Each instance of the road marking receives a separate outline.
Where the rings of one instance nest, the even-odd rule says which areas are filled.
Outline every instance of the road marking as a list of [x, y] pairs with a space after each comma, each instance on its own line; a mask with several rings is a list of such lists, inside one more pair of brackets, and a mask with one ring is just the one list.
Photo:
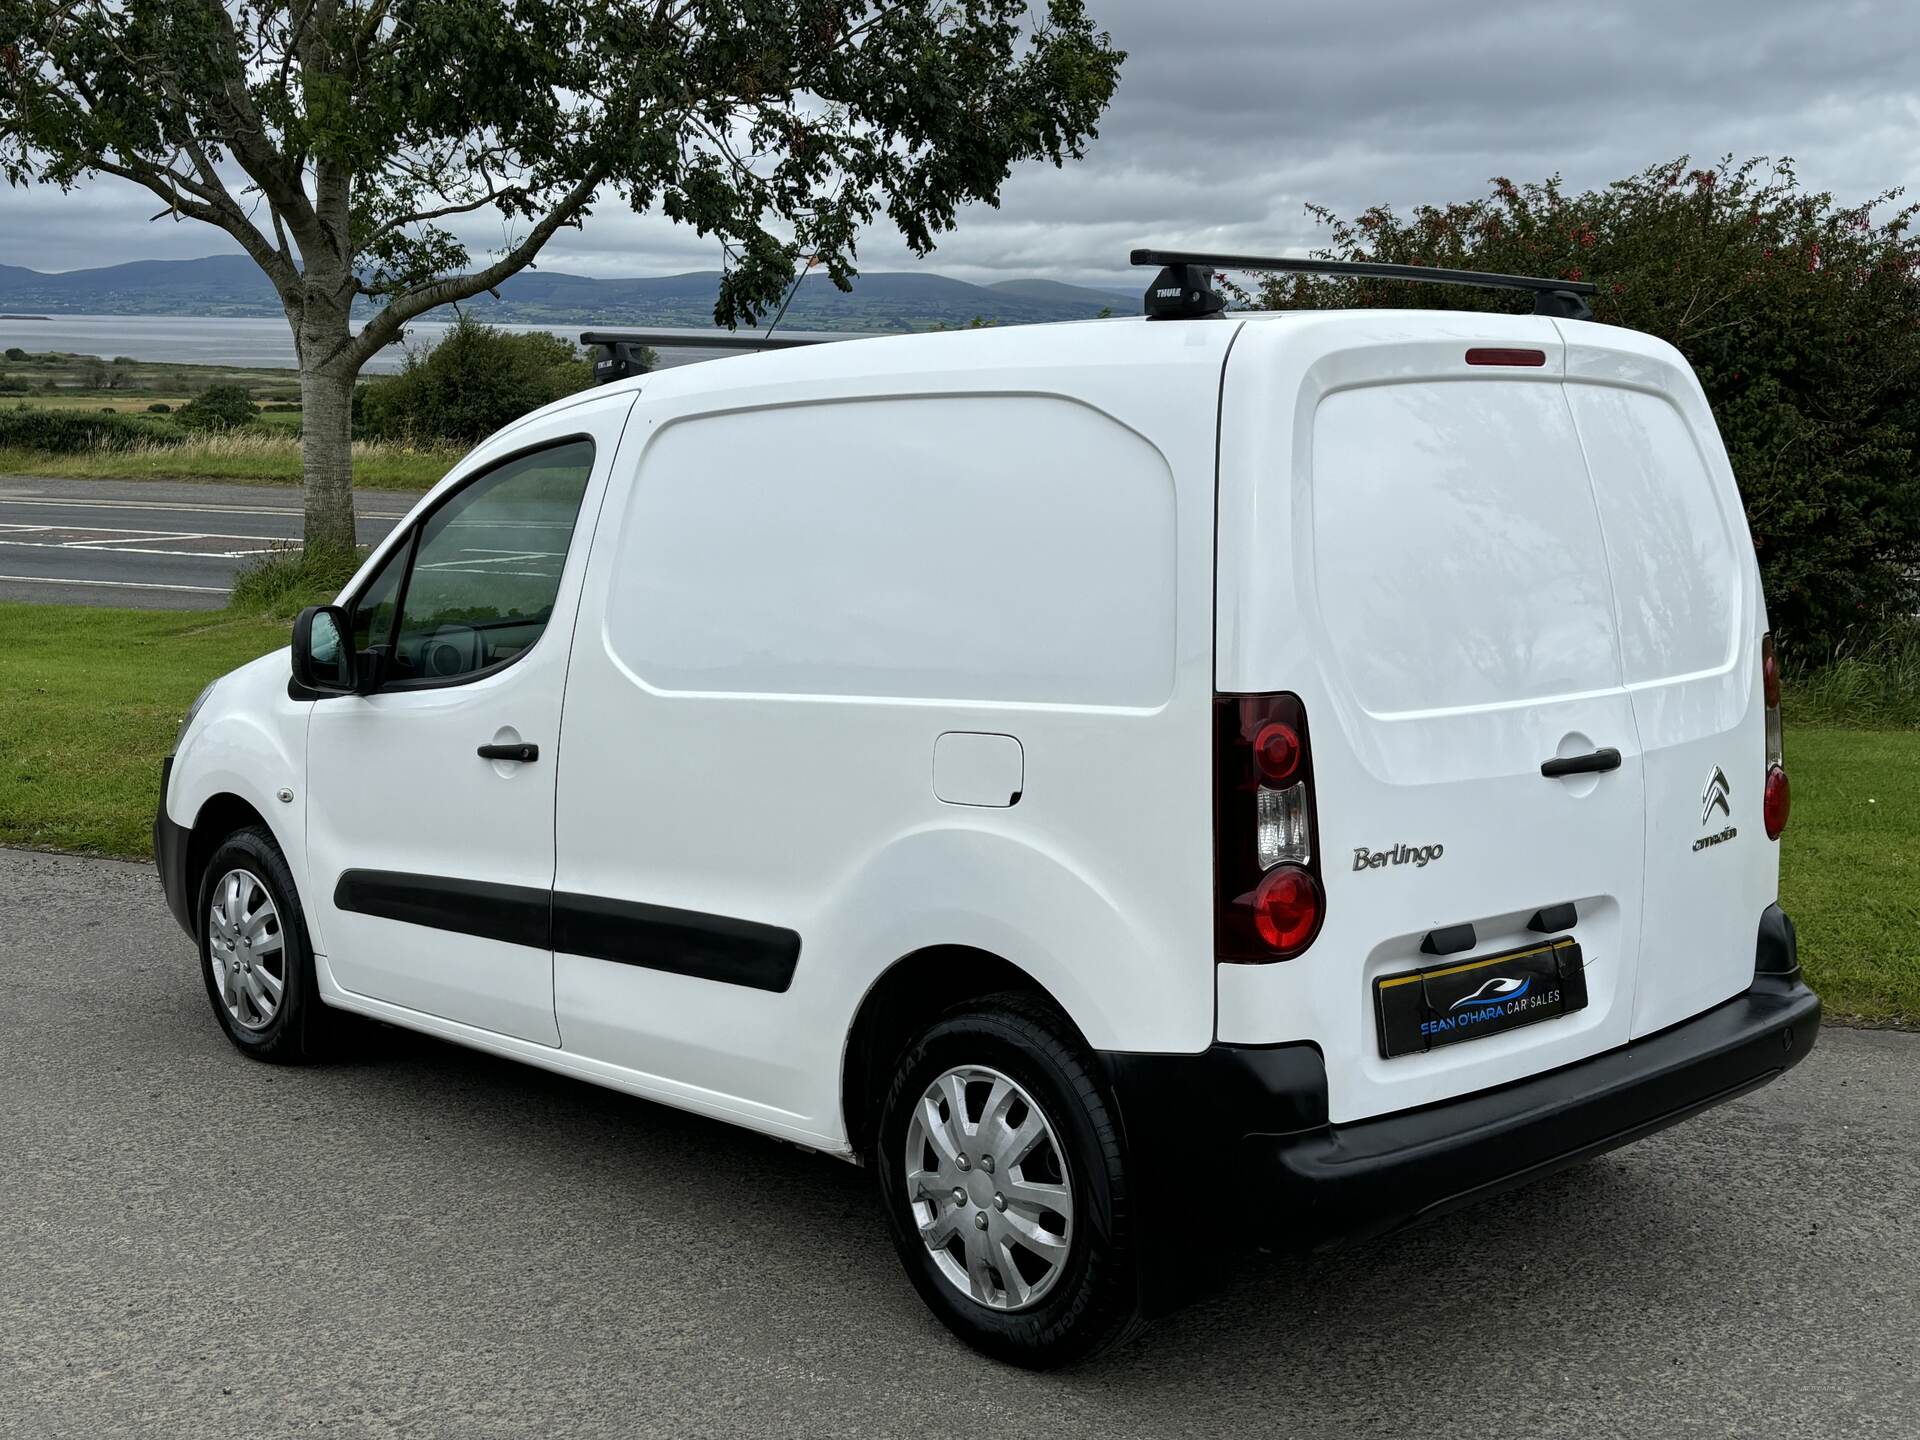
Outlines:
[[34, 583], [58, 585], [140, 589], [230, 595], [230, 588], [158, 583], [64, 578], [60, 577], [0, 575], [0, 583]]
[[[251, 555], [271, 553], [275, 547], [234, 550], [208, 550], [188, 551], [142, 548], [131, 545], [110, 545], [105, 542], [63, 542], [25, 541], [0, 538], [0, 547], [55, 549], [71, 553], [144, 555], [202, 559], [221, 558], [238, 558]], [[299, 547], [291, 545], [279, 547], [288, 554]], [[190, 537], [155, 537], [159, 539], [177, 539]]]
[[[298, 508], [248, 507], [189, 503], [170, 503], [106, 500], [53, 499], [36, 497], [0, 496], [0, 505], [20, 505], [77, 508], [127, 509], [145, 511], [216, 513], [244, 515], [302, 516], [304, 511]], [[359, 520], [401, 520], [408, 512], [356, 512]]]
[[30, 530], [67, 530], [72, 532], [106, 536], [121, 535], [143, 535], [159, 537], [233, 539], [253, 541], [287, 539], [292, 537], [220, 532], [179, 531], [176, 527], [123, 527], [73, 524], [69, 525], [26, 525], [0, 524], [0, 532], [9, 533]]
[[104, 534], [104, 538], [72, 540], [58, 543], [69, 549], [92, 549], [102, 547], [136, 546], [162, 542], [220, 538], [258, 539], [266, 537], [240, 536], [216, 536], [193, 532], [137, 531], [119, 530]]

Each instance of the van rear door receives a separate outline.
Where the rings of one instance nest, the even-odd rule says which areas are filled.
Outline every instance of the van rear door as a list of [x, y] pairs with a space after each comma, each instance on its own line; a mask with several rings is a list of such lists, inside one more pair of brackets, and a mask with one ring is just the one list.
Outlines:
[[1565, 322], [1560, 328], [1568, 343], [1566, 395], [1589, 464], [1616, 597], [1622, 666], [1643, 754], [1647, 801], [1645, 900], [1632, 1036], [1658, 1032], [1744, 990], [1751, 983], [1759, 915], [1777, 894], [1778, 846], [1766, 836], [1761, 810], [1765, 741], [1759, 651], [1763, 606], [1748, 528], [1729, 463], [1700, 386], [1675, 350], [1649, 337], [1611, 327]]
[[[1642, 921], [1645, 795], [1633, 704], [1626, 688], [1607, 547], [1562, 378], [1566, 351], [1553, 321], [1534, 317], [1377, 312], [1288, 316], [1247, 325], [1228, 363], [1222, 410], [1216, 675], [1221, 692], [1293, 691], [1304, 702], [1312, 735], [1315, 814], [1327, 916], [1315, 944], [1295, 961], [1218, 967], [1220, 1039], [1247, 1043], [1312, 1040], [1323, 1049], [1335, 1122], [1412, 1107], [1510, 1081], [1623, 1045], [1630, 1038]], [[1376, 983], [1565, 938], [1580, 946], [1585, 1007], [1531, 1024], [1390, 1056], [1383, 1052]], [[1617, 750], [1614, 768], [1551, 778], [1542, 763]]]

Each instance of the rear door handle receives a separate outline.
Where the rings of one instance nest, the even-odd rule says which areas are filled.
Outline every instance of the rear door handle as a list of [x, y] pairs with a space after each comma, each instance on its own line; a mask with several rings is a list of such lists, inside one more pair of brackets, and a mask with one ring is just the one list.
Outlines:
[[1621, 754], [1616, 748], [1604, 747], [1583, 755], [1550, 759], [1540, 766], [1541, 775], [1550, 778], [1556, 778], [1585, 773], [1605, 773], [1619, 768], [1622, 762]]
[[524, 743], [506, 744], [483, 744], [476, 750], [479, 757], [487, 760], [529, 763], [538, 760], [539, 752], [538, 744]]

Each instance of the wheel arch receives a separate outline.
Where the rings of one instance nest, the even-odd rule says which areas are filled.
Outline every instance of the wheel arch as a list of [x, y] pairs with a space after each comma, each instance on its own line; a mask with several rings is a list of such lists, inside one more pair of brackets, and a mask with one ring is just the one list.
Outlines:
[[222, 842], [238, 830], [254, 827], [264, 828], [285, 855], [286, 848], [262, 812], [242, 796], [230, 791], [220, 791], [208, 797], [200, 806], [190, 829], [186, 853], [185, 876], [186, 893], [195, 919], [197, 935], [199, 897], [207, 865]]
[[1036, 978], [1000, 955], [970, 945], [929, 945], [901, 957], [880, 974], [863, 997], [847, 1033], [840, 1075], [840, 1114], [855, 1157], [864, 1156], [871, 1143], [888, 1074], [901, 1049], [917, 1031], [939, 1015], [969, 1000], [1012, 991], [1037, 997], [1054, 1009], [1083, 1046], [1087, 1042], [1063, 1004]]

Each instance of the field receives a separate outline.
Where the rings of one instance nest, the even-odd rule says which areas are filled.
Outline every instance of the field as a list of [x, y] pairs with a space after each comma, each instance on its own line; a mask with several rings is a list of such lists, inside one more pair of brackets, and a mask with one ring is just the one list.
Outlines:
[[[293, 485], [301, 482], [299, 386], [293, 371], [202, 365], [181, 365], [65, 354], [12, 352], [0, 361], [0, 405], [8, 413], [18, 410], [143, 415], [165, 406], [150, 422], [164, 441], [125, 448], [33, 448], [29, 443], [0, 444], [0, 474], [70, 478], [131, 479], [186, 479]], [[353, 447], [354, 482], [364, 489], [425, 489], [438, 481], [467, 448], [459, 445], [416, 446], [357, 441]], [[167, 418], [211, 385], [241, 385], [261, 410], [248, 425], [219, 433], [179, 430]]]
[[[134, 857], [147, 856], [161, 760], [188, 705], [208, 680], [287, 641], [285, 615], [236, 610], [209, 615], [0, 603], [0, 843]], [[1782, 902], [1798, 923], [1806, 971], [1833, 1015], [1880, 1023], [1920, 1025], [1920, 731], [1789, 726], [1788, 753], [1794, 784], [1794, 813], [1784, 843]]]
[[[0, 399], [12, 395], [31, 398], [35, 404], [78, 404], [139, 409], [157, 401], [177, 405], [212, 385], [235, 384], [247, 387], [257, 402], [297, 402], [301, 395], [296, 371], [203, 364], [181, 364], [120, 358], [106, 361], [98, 357], [58, 352], [23, 352], [14, 357], [0, 357]], [[25, 388], [12, 391], [8, 382]]]
[[[295, 434], [275, 432], [278, 427], [258, 422], [246, 429], [189, 440], [180, 444], [62, 454], [0, 447], [0, 474], [106, 479], [188, 479], [246, 483], [297, 485], [302, 481], [300, 443]], [[377, 442], [355, 442], [352, 449], [355, 487], [373, 490], [425, 490], [437, 482], [465, 452], [461, 447], [417, 448]], [[264, 416], [261, 421], [270, 422], [280, 417]]]

